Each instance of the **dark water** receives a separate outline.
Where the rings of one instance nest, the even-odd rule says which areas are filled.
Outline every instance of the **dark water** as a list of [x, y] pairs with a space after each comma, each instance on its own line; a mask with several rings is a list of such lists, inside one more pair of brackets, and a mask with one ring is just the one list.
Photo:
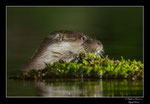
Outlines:
[[[59, 30], [69, 30], [82, 32], [96, 39], [101, 41], [104, 47], [104, 56], [107, 55], [113, 59], [118, 59], [122, 56], [126, 59], [134, 59], [138, 60], [143, 61], [143, 8], [141, 7], [8, 7], [7, 10], [7, 70], [7, 77], [17, 74], [16, 73], [20, 70], [21, 66], [25, 64], [39, 46], [44, 37], [45, 37], [50, 33]], [[11, 80], [7, 79], [7, 96], [36, 96], [40, 95], [53, 96], [142, 96], [143, 86], [143, 82], [141, 81], [134, 82], [126, 81], [113, 80], [81, 81], [83, 80], [75, 81], [59, 81], [46, 83], [44, 82], [35, 82], [27, 81]], [[52, 93], [44, 93], [44, 89]]]
[[[66, 80], [58, 79], [54, 79], [56, 80], [52, 80], [44, 81], [46, 80], [40, 81], [31, 81], [13, 80], [9, 80], [8, 83], [8, 96], [13, 97], [41, 97], [39, 96], [46, 97], [115, 97], [122, 97], [137, 96], [135, 97], [143, 96], [143, 82], [141, 81], [136, 81], [118, 80], [103, 80], [79, 79], [64, 79]], [[11, 91], [10, 89], [11, 87]]]

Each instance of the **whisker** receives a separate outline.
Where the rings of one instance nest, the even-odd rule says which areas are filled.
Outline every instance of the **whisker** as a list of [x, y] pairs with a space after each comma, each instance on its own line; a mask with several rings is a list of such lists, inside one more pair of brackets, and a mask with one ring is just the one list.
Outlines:
[[100, 51], [100, 55], [103, 59], [105, 57], [103, 55]]
[[51, 51], [52, 52], [55, 54], [58, 54], [63, 55], [63, 53]]
[[59, 56], [53, 55], [53, 57], [58, 58], [59, 58]]

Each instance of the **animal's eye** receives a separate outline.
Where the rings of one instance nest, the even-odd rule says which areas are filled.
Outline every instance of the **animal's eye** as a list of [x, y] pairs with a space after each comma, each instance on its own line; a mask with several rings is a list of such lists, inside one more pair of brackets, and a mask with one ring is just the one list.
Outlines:
[[82, 40], [84, 41], [88, 38], [86, 36], [82, 36], [81, 39]]

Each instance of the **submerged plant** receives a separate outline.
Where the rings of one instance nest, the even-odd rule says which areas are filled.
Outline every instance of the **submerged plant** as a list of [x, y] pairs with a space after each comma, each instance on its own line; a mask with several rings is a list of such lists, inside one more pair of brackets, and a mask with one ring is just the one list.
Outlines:
[[142, 79], [143, 77], [143, 64], [139, 61], [134, 60], [132, 61], [128, 59], [129, 60], [125, 60], [122, 56], [121, 59], [122, 60], [112, 60], [107, 57], [109, 56], [106, 56], [103, 58], [102, 59], [100, 55], [91, 54], [85, 55], [87, 54], [81, 53], [71, 61], [70, 62], [66, 62], [62, 60], [57, 61], [52, 64], [48, 63], [44, 63], [46, 64], [46, 67], [43, 69], [35, 71], [34, 69], [28, 72], [24, 73], [20, 73], [14, 78], [23, 79], [39, 79], [58, 78], [98, 78], [102, 79], [102, 78], [106, 79], [110, 78], [113, 79], [117, 78], [122, 79], [131, 79], [133, 80], [138, 79]]

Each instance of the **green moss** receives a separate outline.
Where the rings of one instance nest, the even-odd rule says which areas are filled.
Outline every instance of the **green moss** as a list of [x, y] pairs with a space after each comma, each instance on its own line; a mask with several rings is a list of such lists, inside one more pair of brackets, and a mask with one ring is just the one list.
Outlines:
[[122, 79], [131, 79], [133, 80], [138, 79], [142, 79], [143, 77], [143, 64], [139, 61], [134, 60], [132, 61], [128, 59], [129, 60], [125, 60], [122, 56], [121, 59], [122, 60], [110, 60], [107, 55], [105, 58], [101, 58], [99, 54], [96, 58], [95, 54], [90, 54], [86, 55], [82, 53], [80, 55], [70, 62], [65, 62], [62, 60], [60, 60], [52, 64], [48, 63], [44, 63], [46, 64], [46, 67], [44, 69], [36, 71], [37, 70], [32, 70], [27, 73], [19, 73], [16, 77], [16, 78], [21, 79], [40, 79], [59, 78], [99, 78], [110, 79], [108, 78], [115, 79], [117, 78]]

